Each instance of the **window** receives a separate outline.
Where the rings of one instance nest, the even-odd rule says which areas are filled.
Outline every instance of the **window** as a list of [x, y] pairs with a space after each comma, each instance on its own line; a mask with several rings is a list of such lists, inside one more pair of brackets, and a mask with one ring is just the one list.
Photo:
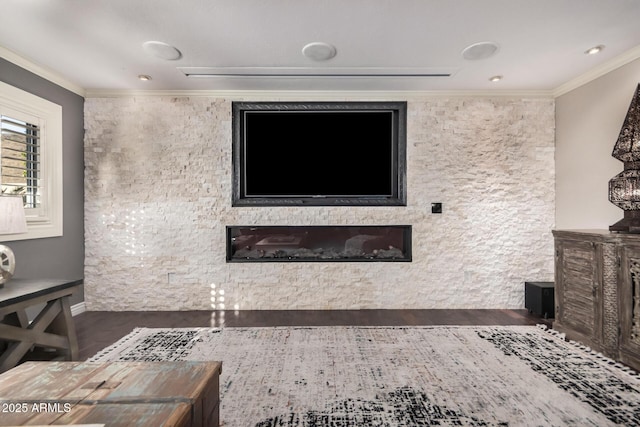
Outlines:
[[62, 235], [62, 114], [60, 106], [9, 85], [0, 82], [0, 192], [4, 195], [22, 195], [28, 226], [28, 234], [0, 236], [0, 241], [17, 240], [58, 236]]
[[25, 209], [38, 209], [41, 203], [41, 191], [39, 183], [40, 171], [40, 162], [39, 158], [40, 146], [39, 128], [37, 124], [29, 123], [5, 116], [0, 116], [0, 127], [1, 131], [0, 142], [0, 192], [4, 195], [22, 195]]

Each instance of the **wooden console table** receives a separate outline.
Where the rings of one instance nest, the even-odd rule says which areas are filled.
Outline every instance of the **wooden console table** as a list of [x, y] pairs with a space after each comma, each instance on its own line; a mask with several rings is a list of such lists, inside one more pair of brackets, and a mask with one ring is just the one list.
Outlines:
[[97, 424], [112, 427], [217, 427], [219, 423], [219, 378], [222, 368], [222, 362], [28, 362], [0, 375], [0, 426], [33, 425], [54, 425]]
[[[70, 308], [69, 297], [82, 286], [82, 280], [17, 279], [13, 279], [0, 288], [0, 350], [4, 350], [0, 356], [0, 374], [17, 365], [29, 350], [35, 346], [57, 349], [61, 351], [66, 360], [76, 360], [78, 356], [78, 344]], [[28, 321], [26, 309], [43, 304], [44, 305], [32, 322]]]

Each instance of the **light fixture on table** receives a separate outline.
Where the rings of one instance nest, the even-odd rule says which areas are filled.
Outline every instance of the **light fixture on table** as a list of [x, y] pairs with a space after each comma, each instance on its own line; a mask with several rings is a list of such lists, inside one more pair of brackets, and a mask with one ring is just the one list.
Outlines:
[[624, 170], [609, 181], [609, 200], [614, 204], [624, 210], [624, 218], [609, 227], [609, 231], [636, 233], [640, 233], [640, 83], [636, 89], [619, 135], [613, 150], [612, 156], [619, 160], [624, 162]]
[[[22, 197], [8, 196], [0, 196], [0, 242], [3, 235], [25, 233], [27, 232], [27, 227], [25, 214]], [[0, 244], [0, 289], [12, 278], [15, 270], [15, 257], [13, 251], [7, 246]]]

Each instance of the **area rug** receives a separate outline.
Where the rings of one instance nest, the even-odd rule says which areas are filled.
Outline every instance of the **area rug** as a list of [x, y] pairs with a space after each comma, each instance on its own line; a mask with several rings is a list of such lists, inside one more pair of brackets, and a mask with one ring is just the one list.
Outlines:
[[195, 329], [137, 329], [117, 343], [94, 356], [90, 361], [139, 361], [212, 360], [224, 362], [220, 383], [222, 425], [226, 427], [406, 426], [640, 426], [640, 379], [634, 371], [539, 327], [529, 326], [470, 327], [465, 326], [435, 326], [431, 327], [306, 327]]

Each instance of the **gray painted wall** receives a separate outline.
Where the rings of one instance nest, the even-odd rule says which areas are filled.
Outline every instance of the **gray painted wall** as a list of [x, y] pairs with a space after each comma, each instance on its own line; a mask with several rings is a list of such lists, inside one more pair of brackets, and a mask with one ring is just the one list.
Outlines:
[[[84, 227], [83, 219], [84, 203], [83, 176], [84, 98], [78, 95], [5, 60], [0, 57], [0, 81], [4, 82], [62, 106], [63, 120], [63, 162], [64, 208], [63, 236], [59, 237], [8, 242], [4, 243], [14, 251], [17, 259], [16, 278], [45, 278], [74, 279], [83, 277], [84, 253]], [[71, 302], [73, 305], [84, 300], [84, 295], [75, 295]]]

